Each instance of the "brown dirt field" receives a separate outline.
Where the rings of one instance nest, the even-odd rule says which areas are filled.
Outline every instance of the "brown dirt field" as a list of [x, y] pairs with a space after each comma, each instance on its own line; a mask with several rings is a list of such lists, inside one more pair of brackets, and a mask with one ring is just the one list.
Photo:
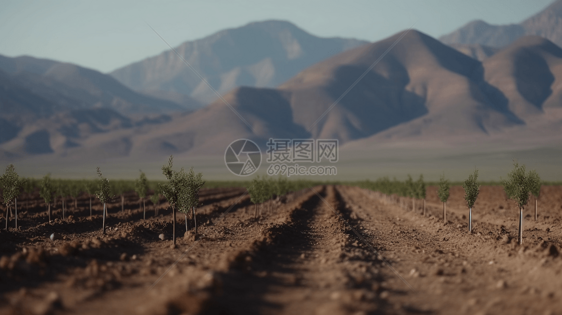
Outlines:
[[[119, 200], [109, 206], [106, 236], [101, 233], [101, 205], [96, 201], [93, 205], [93, 216], [89, 218], [89, 197], [79, 197], [77, 210], [70, 201], [63, 221], [59, 202], [53, 214], [56, 219], [48, 223], [44, 204], [36, 196], [20, 201], [19, 230], [0, 231], [0, 314], [377, 314], [562, 314], [562, 270], [560, 214], [562, 209], [562, 187], [544, 186], [539, 204], [539, 220], [526, 216], [523, 246], [516, 243], [518, 210], [512, 202], [505, 200], [501, 187], [484, 186], [473, 210], [473, 232], [468, 234], [462, 187], [452, 187], [448, 210], [448, 223], [443, 225], [440, 205], [434, 187], [428, 187], [426, 214], [422, 214], [421, 201], [413, 212], [410, 199], [405, 207], [375, 192], [347, 186], [322, 186], [297, 192], [261, 205], [257, 218], [245, 189], [210, 189], [201, 191], [202, 206], [198, 209], [199, 237], [195, 240], [191, 222], [186, 234], [183, 214], [178, 214], [176, 248], [171, 248], [171, 212], [163, 199], [156, 217], [152, 203], [148, 202], [146, 221], [134, 194], [127, 194], [123, 212]], [[58, 236], [53, 242], [48, 238], [53, 232]], [[534, 210], [525, 210], [525, 214], [534, 214]]]

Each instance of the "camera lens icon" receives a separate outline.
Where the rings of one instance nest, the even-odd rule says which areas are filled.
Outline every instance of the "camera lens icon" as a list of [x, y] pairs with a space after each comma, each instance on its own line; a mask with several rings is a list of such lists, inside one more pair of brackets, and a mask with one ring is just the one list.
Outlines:
[[261, 150], [255, 142], [247, 139], [239, 139], [232, 142], [227, 148], [225, 152], [225, 164], [230, 171], [235, 175], [240, 176], [248, 176], [253, 174], [258, 170], [261, 163]]

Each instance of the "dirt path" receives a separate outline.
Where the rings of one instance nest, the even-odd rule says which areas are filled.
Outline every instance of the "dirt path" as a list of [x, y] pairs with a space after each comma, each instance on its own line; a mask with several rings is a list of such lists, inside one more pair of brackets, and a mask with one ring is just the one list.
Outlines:
[[359, 225], [374, 231], [374, 242], [381, 250], [382, 254], [399, 274], [406, 279], [410, 286], [404, 284], [402, 280], [388, 268], [383, 270], [388, 280], [382, 284], [389, 293], [388, 302], [393, 305], [397, 313], [409, 313], [422, 312], [440, 314], [548, 314], [560, 312], [562, 308], [559, 294], [562, 287], [562, 282], [551, 280], [559, 277], [562, 270], [560, 259], [542, 251], [528, 250], [528, 254], [514, 243], [506, 244], [479, 234], [468, 234], [465, 229], [443, 224], [439, 219], [432, 216], [424, 217], [417, 212], [407, 211], [396, 205], [384, 203], [370, 192], [356, 188], [340, 187], [342, 198], [358, 216]]

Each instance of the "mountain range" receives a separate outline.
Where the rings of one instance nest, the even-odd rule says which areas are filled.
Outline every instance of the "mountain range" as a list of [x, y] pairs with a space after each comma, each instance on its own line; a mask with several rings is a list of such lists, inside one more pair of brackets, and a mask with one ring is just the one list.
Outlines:
[[481, 45], [485, 51], [487, 47], [499, 48], [510, 44], [522, 36], [535, 35], [545, 38], [562, 47], [562, 0], [557, 0], [543, 10], [518, 24], [500, 25], [492, 25], [480, 20], [472, 21], [456, 30], [439, 38], [444, 43], [450, 45], [456, 45], [466, 50], [474, 49], [478, 50]]
[[[218, 98], [208, 84], [221, 95], [239, 86], [266, 87], [276, 87], [307, 67], [346, 50], [366, 44], [366, 41], [342, 38], [320, 38], [308, 33], [291, 23], [285, 21], [269, 20], [247, 24], [241, 27], [223, 30], [199, 40], [185, 42], [172, 50], [168, 50], [156, 56], [123, 67], [109, 73], [115, 78], [132, 89], [140, 91], [153, 90], [178, 93], [190, 96], [203, 103], [209, 103]], [[198, 76], [204, 77], [207, 82], [203, 82]]]

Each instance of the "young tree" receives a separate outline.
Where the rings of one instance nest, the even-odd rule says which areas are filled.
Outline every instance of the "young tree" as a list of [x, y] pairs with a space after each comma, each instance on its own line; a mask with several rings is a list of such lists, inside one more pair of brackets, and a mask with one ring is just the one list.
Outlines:
[[191, 209], [192, 215], [194, 221], [195, 235], [196, 240], [197, 238], [197, 228], [196, 213], [195, 209], [199, 206], [199, 191], [205, 183], [202, 179], [202, 173], [195, 174], [193, 168], [190, 168], [190, 170], [187, 174], [186, 179], [186, 186], [187, 190], [182, 193], [180, 197], [179, 204], [179, 211], [184, 213], [184, 216], [186, 224], [186, 233], [188, 228], [187, 223], [187, 215]]
[[469, 175], [468, 179], [463, 183], [463, 187], [465, 191], [465, 199], [469, 208], [469, 232], [473, 231], [472, 230], [472, 208], [474, 205], [478, 196], [480, 186], [477, 182], [478, 174], [478, 170], [475, 170], [473, 174]]
[[10, 207], [13, 201], [14, 202], [15, 208], [15, 227], [17, 230], [17, 216], [18, 218], [17, 209], [17, 197], [19, 196], [23, 183], [23, 179], [16, 173], [15, 168], [12, 164], [8, 165], [4, 174], [0, 178], [0, 185], [3, 191], [3, 199], [6, 206], [6, 224], [5, 229], [8, 230], [9, 212]]
[[[144, 198], [146, 197], [148, 190], [148, 181], [146, 176], [145, 173], [140, 170], [140, 174], [139, 178], [135, 181], [135, 186], [134, 188], [139, 197], [142, 202], [143, 210], [143, 219], [146, 219], [145, 213], [146, 215], [145, 206], [145, 202]], [[140, 207], [140, 202], [139, 205]]]
[[443, 174], [440, 178], [439, 186], [438, 191], [438, 196], [440, 200], [443, 204], [443, 221], [446, 225], [447, 222], [446, 215], [446, 204], [448, 199], [450, 195], [450, 184], [448, 180], [446, 180]]
[[96, 181], [84, 180], [82, 184], [82, 187], [84, 191], [88, 194], [89, 199], [89, 203], [90, 217], [92, 217], [92, 196], [95, 192], [97, 188]]
[[61, 197], [62, 213], [62, 217], [64, 221], [65, 218], [65, 198], [67, 197], [68, 193], [68, 188], [66, 184], [66, 183], [61, 180], [58, 180], [55, 185], [57, 194], [58, 195]]
[[185, 200], [186, 196], [182, 195], [188, 193], [187, 175], [182, 167], [179, 172], [172, 169], [173, 165], [173, 156], [170, 156], [168, 163], [168, 165], [164, 165], [162, 168], [163, 173], [169, 182], [159, 185], [161, 191], [163, 196], [168, 200], [172, 209], [173, 219], [173, 246], [177, 245], [176, 244], [176, 232], [175, 234], [176, 226], [176, 209], [178, 208], [180, 200]]
[[51, 179], [50, 174], [46, 174], [43, 178], [40, 184], [40, 195], [44, 200], [48, 207], [48, 214], [49, 222], [51, 222], [51, 203], [53, 200], [53, 196], [55, 193], [55, 188]]
[[416, 198], [424, 200], [423, 201], [423, 214], [425, 217], [426, 213], [425, 201], [426, 197], [426, 186], [423, 178], [423, 174], [421, 174], [419, 178], [416, 182]]
[[114, 181], [112, 186], [113, 190], [114, 193], [118, 196], [120, 196], [121, 202], [121, 210], [123, 213], [124, 209], [124, 194], [127, 189], [125, 183], [122, 181]]
[[74, 211], [76, 211], [78, 210], [77, 203], [77, 199], [80, 194], [81, 191], [80, 190], [81, 186], [76, 183], [70, 183], [70, 185], [68, 185], [68, 193], [70, 197], [74, 200]]
[[535, 221], [539, 220], [538, 219], [538, 200], [540, 196], [541, 185], [541, 181], [540, 177], [536, 171], [532, 170], [531, 172], [530, 170], [529, 175], [528, 175], [531, 187], [530, 189], [535, 198]]
[[[32, 193], [34, 192], [36, 185], [36, 180], [32, 178], [26, 178], [23, 182], [22, 184], [22, 188], [25, 193], [26, 193], [28, 197], [32, 197]], [[28, 202], [28, 208], [31, 201], [30, 199]]]
[[416, 210], [415, 209], [415, 205], [416, 189], [415, 185], [411, 176], [408, 173], [408, 177], [405, 183], [406, 196], [411, 197], [412, 199], [412, 211]]
[[156, 217], [158, 215], [158, 211], [157, 206], [160, 200], [160, 194], [158, 186], [155, 187], [153, 195], [150, 198], [150, 199], [153, 204], [153, 209]]
[[518, 166], [520, 165], [516, 162], [514, 164], [514, 169], [508, 174], [507, 179], [503, 181], [504, 190], [508, 198], [517, 202], [520, 211], [519, 220], [519, 232], [518, 234], [519, 244], [522, 244], [523, 220], [523, 208], [527, 205], [529, 197], [534, 185], [537, 185], [533, 182], [537, 179], [536, 175], [527, 174], [525, 165]]
[[99, 167], [97, 167], [97, 173], [99, 177], [97, 184], [98, 189], [95, 194], [100, 201], [103, 205], [103, 214], [102, 233], [105, 234], [105, 226], [107, 211], [106, 203], [110, 201], [114, 196], [112, 192], [112, 188], [110, 184], [108, 179], [103, 177], [103, 175]]
[[254, 207], [255, 211], [253, 216], [257, 219], [258, 213], [257, 205], [262, 202], [264, 198], [265, 192], [264, 186], [260, 176], [256, 176], [251, 182], [249, 186], [247, 188], [248, 194], [249, 192], [251, 202], [254, 203]]

